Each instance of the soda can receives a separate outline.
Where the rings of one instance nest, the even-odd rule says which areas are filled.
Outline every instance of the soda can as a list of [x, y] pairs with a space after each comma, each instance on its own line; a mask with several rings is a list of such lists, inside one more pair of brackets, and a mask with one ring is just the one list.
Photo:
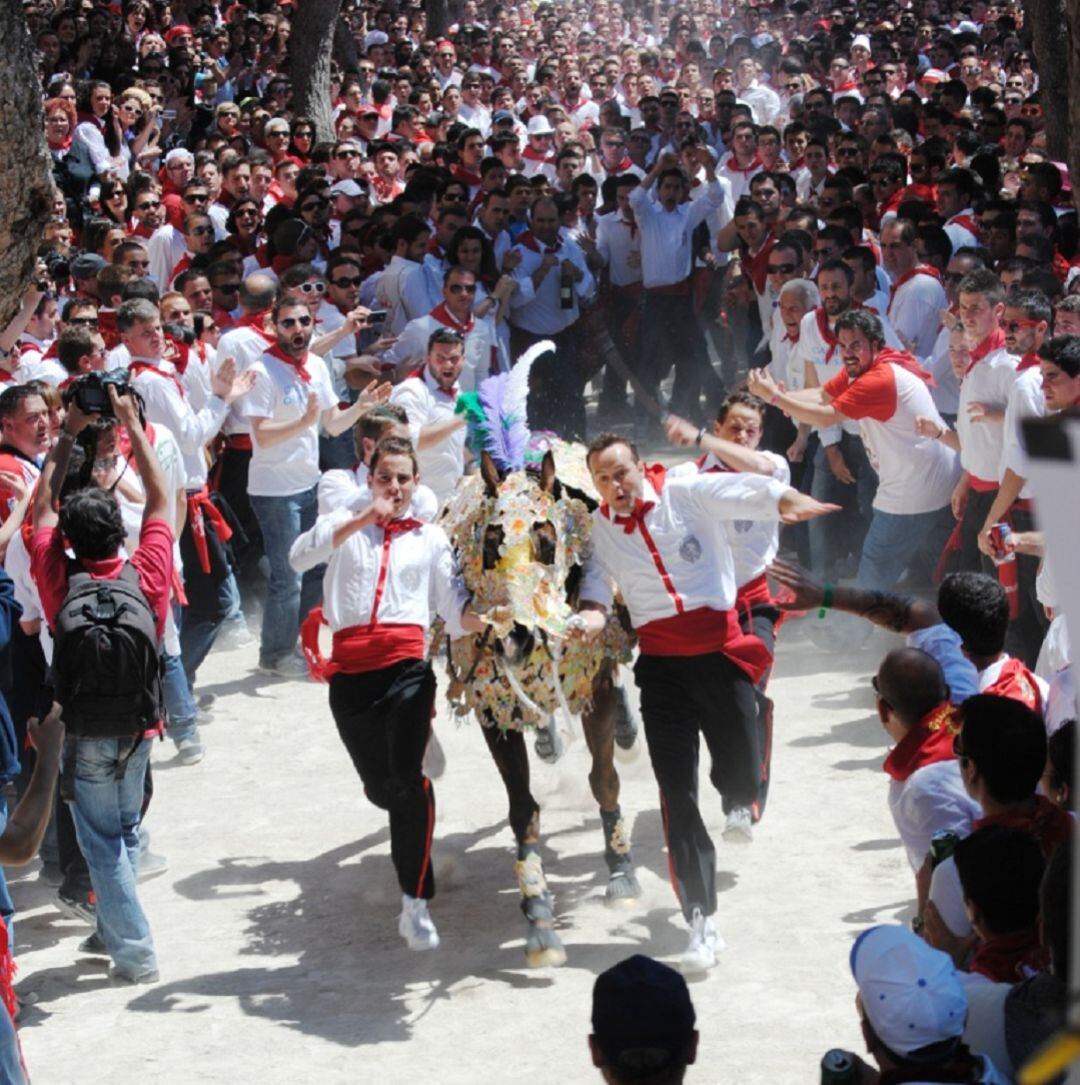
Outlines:
[[821, 1085], [856, 1085], [857, 1078], [855, 1057], [849, 1052], [841, 1049], [832, 1049], [825, 1054], [821, 1062], [821, 1074], [820, 1079]]
[[952, 856], [959, 839], [958, 834], [950, 830], [942, 830], [932, 833], [930, 847], [932, 866], [936, 867]]
[[999, 564], [1009, 561], [1015, 560], [1015, 555], [1007, 551], [1006, 544], [1011, 535], [1011, 529], [1008, 523], [1003, 521], [994, 524], [990, 529], [990, 538], [992, 547], [994, 551], [994, 560]]

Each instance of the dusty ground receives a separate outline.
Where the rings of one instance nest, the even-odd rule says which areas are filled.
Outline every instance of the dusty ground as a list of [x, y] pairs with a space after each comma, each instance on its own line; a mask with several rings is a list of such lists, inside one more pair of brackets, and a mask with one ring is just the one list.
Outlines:
[[[111, 986], [102, 961], [78, 956], [77, 945], [88, 929], [63, 917], [33, 867], [14, 881], [20, 987], [37, 995], [21, 1034], [35, 1082], [192, 1082], [421, 1082], [598, 1082], [586, 1049], [592, 979], [599, 971], [636, 950], [675, 960], [686, 942], [666, 873], [655, 790], [646, 756], [619, 765], [645, 896], [636, 910], [613, 912], [603, 906], [602, 830], [586, 784], [587, 756], [579, 739], [555, 768], [534, 762], [534, 791], [543, 806], [547, 864], [570, 960], [561, 970], [532, 971], [525, 966], [504, 794], [476, 726], [448, 719], [440, 694], [438, 729], [449, 763], [437, 789], [436, 874], [440, 889], [433, 909], [444, 944], [435, 954], [410, 954], [396, 934], [397, 889], [390, 866], [385, 816], [365, 801], [327, 709], [325, 688], [308, 683], [266, 683], [253, 675], [254, 651], [213, 654], [204, 670], [205, 689], [219, 695], [202, 765], [181, 768], [165, 743], [155, 750], [156, 792], [149, 820], [155, 850], [169, 857], [169, 871], [140, 889], [158, 942], [162, 981], [142, 988]], [[884, 736], [874, 716], [868, 677], [892, 639], [880, 633], [860, 652], [824, 654], [805, 635], [809, 618], [784, 629], [772, 689], [777, 705], [777, 743], [770, 808], [751, 848], [719, 847], [719, 924], [728, 946], [717, 970], [691, 986], [701, 1029], [700, 1061], [687, 1080], [725, 1085], [786, 1085], [817, 1080], [817, 1061], [828, 1046], [859, 1047], [847, 952], [854, 934], [867, 925], [907, 915], [913, 884], [885, 804]], [[718, 839], [722, 820], [718, 797], [704, 781], [704, 809]]]

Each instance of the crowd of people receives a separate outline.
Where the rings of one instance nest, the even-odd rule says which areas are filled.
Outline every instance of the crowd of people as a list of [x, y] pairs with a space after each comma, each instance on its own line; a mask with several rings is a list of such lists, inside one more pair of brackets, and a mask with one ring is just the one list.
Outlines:
[[[851, 1055], [852, 1081], [1007, 1081], [1064, 1015], [1075, 705], [1069, 646], [1028, 481], [1021, 423], [1080, 405], [1080, 238], [1067, 169], [1049, 155], [1030, 29], [1016, 0], [839, 4], [810, 0], [451, 2], [449, 26], [435, 33], [421, 4], [345, 0], [330, 70], [328, 116], [303, 114], [289, 42], [303, 4], [137, 0], [114, 4], [30, 0], [22, 6], [40, 58], [44, 132], [56, 188], [33, 279], [0, 339], [0, 632], [9, 657], [0, 772], [22, 798], [0, 840], [0, 857], [25, 863], [38, 851], [61, 907], [94, 927], [79, 951], [108, 957], [117, 981], [155, 982], [159, 964], [136, 884], [162, 867], [148, 844], [151, 736], [165, 735], [183, 766], [204, 760], [199, 669], [210, 652], [256, 642], [265, 681], [328, 680], [331, 715], [370, 801], [387, 811], [402, 905], [398, 929], [411, 949], [437, 948], [430, 849], [438, 834], [433, 784], [424, 769], [437, 686], [426, 638], [436, 613], [451, 635], [505, 633], [507, 614], [474, 610], [438, 514], [477, 465], [459, 399], [546, 341], [529, 374], [529, 426], [585, 444], [596, 505], [572, 637], [596, 637], [619, 600], [635, 631], [643, 733], [660, 791], [674, 889], [689, 932], [682, 970], [699, 973], [717, 963], [716, 851], [697, 804], [697, 747], [704, 736], [731, 843], [749, 843], [765, 807], [774, 722], [767, 684], [781, 619], [798, 611], [842, 651], [875, 622], [908, 638], [880, 662], [872, 685], [892, 749], [884, 764], [890, 810], [912, 867], [917, 929], [873, 927], [851, 951], [862, 1029], [877, 1071]], [[681, 1039], [642, 1048], [647, 1015], [597, 1025], [592, 1054], [608, 1081], [678, 1081], [694, 1054], [693, 1010], [667, 975], [638, 960], [607, 991], [661, 990]], [[698, 457], [663, 471], [638, 454], [664, 440]], [[23, 1080], [10, 1026], [4, 1080]], [[0, 882], [0, 907], [9, 939], [14, 906]], [[330, 658], [317, 651], [319, 622], [334, 634]]]

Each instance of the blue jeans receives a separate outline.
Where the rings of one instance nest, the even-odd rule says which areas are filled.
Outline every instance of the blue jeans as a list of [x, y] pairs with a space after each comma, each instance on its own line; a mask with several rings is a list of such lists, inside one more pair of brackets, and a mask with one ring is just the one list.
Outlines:
[[[9, 944], [14, 952], [13, 918], [15, 909], [5, 878], [3, 868], [0, 866], [0, 918], [8, 929]], [[5, 830], [8, 821], [9, 815], [7, 799], [0, 789], [0, 835]], [[0, 781], [1, 789], [6, 781]]]
[[856, 581], [858, 587], [890, 592], [907, 569], [929, 585], [947, 540], [955, 525], [950, 506], [946, 505], [940, 509], [918, 514], [891, 514], [875, 509], [864, 543]]
[[[224, 570], [217, 568], [211, 577], [204, 577], [199, 569], [196, 574], [203, 584], [200, 592], [193, 598], [191, 576], [186, 581], [185, 587], [189, 592], [190, 605], [177, 618], [181, 647], [181, 657], [189, 684], [193, 687], [198, 669], [211, 649], [217, 635], [225, 621], [234, 612], [240, 612], [240, 594], [233, 571], [226, 566]], [[196, 602], [201, 597], [202, 603]]]
[[78, 842], [88, 866], [96, 901], [97, 929], [115, 966], [134, 977], [157, 968], [154, 945], [149, 924], [138, 899], [136, 882], [139, 851], [139, 823], [144, 794], [144, 782], [152, 741], [146, 738], [135, 743], [128, 739], [77, 739], [75, 746], [74, 801], [71, 806]]
[[191, 688], [180, 657], [162, 652], [162, 674], [166, 713], [166, 728], [168, 737], [177, 743], [195, 734], [197, 709], [192, 696]]
[[294, 652], [301, 622], [313, 608], [321, 602], [324, 565], [319, 565], [300, 576], [289, 564], [289, 550], [298, 536], [312, 527], [317, 515], [316, 487], [300, 493], [286, 496], [251, 496], [251, 502], [263, 536], [264, 550], [270, 566], [270, 574], [261, 628], [260, 665], [272, 666]]

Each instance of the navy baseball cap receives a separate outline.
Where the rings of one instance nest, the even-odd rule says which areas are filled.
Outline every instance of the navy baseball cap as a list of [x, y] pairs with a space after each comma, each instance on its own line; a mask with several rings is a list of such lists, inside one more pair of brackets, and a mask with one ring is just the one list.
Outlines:
[[642, 955], [634, 955], [602, 973], [596, 979], [593, 992], [592, 1028], [598, 1047], [614, 1066], [631, 1059], [636, 1064], [638, 1054], [655, 1072], [686, 1053], [692, 1039], [696, 1018], [687, 985], [682, 975], [666, 965]]

